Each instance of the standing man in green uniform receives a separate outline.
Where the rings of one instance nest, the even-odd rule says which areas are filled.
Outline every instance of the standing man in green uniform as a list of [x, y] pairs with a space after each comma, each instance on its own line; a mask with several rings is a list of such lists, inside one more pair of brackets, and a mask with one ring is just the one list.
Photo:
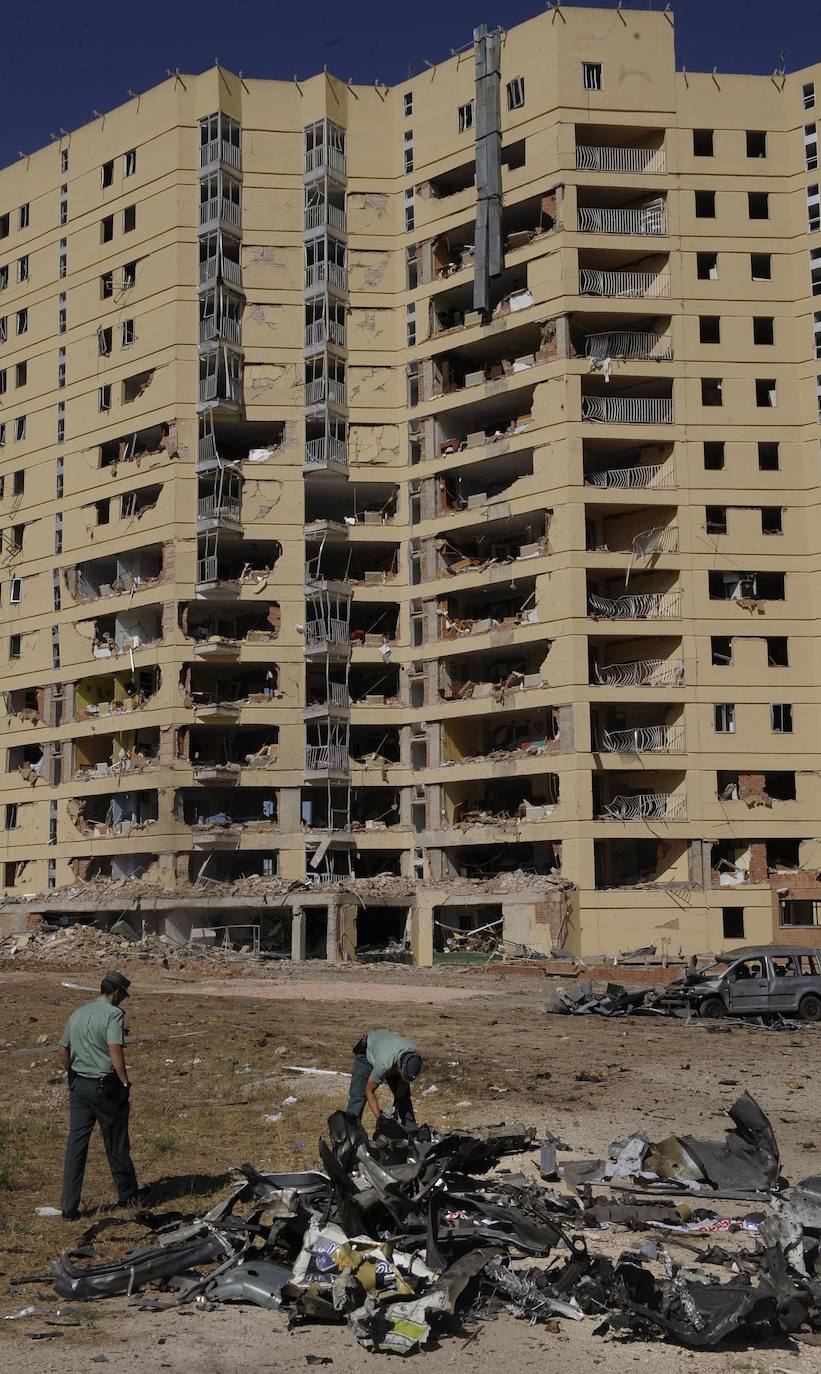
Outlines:
[[366, 1102], [376, 1120], [381, 1116], [375, 1089], [385, 1082], [392, 1091], [397, 1118], [405, 1131], [415, 1131], [417, 1124], [414, 1117], [410, 1085], [422, 1073], [423, 1063], [419, 1050], [412, 1041], [386, 1029], [376, 1029], [363, 1036], [353, 1048], [353, 1060], [349, 1098], [346, 1113], [360, 1121]]
[[68, 1072], [70, 1125], [65, 1157], [61, 1208], [63, 1219], [75, 1219], [78, 1215], [88, 1148], [95, 1122], [99, 1123], [120, 1207], [136, 1203], [138, 1192], [137, 1180], [130, 1154], [129, 1131], [129, 1084], [124, 1055], [124, 1020], [121, 1004], [127, 998], [130, 981], [121, 973], [112, 970], [103, 977], [99, 998], [80, 1007], [71, 1016], [59, 1044], [60, 1063]]

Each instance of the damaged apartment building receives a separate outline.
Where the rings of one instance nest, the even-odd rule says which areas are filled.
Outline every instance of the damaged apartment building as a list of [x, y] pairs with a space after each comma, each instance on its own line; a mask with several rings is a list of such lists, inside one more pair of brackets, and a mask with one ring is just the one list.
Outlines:
[[182, 941], [223, 938], [293, 958], [349, 959], [404, 945], [420, 963], [471, 930], [493, 931], [504, 948], [610, 955], [644, 946], [670, 958], [744, 942], [821, 939], [821, 816], [815, 511], [821, 394], [821, 235], [816, 124], [821, 68], [763, 77], [676, 72], [673, 13], [557, 6], [508, 31], [477, 29], [471, 46], [394, 88], [346, 83], [326, 73], [294, 81], [240, 78], [221, 68], [170, 80], [0, 172], [0, 652], [6, 730], [0, 763], [3, 919], [117, 920]]

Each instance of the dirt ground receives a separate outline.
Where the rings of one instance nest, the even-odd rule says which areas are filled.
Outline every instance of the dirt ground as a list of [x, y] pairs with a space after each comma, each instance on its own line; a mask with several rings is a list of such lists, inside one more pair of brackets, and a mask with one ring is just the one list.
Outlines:
[[[344, 1103], [346, 1078], [298, 1074], [294, 1065], [348, 1072], [352, 1043], [369, 1027], [386, 1024], [415, 1038], [426, 1056], [426, 1072], [415, 1095], [418, 1118], [447, 1129], [516, 1120], [555, 1132], [569, 1147], [563, 1158], [600, 1157], [610, 1142], [640, 1127], [657, 1139], [676, 1131], [720, 1139], [729, 1123], [723, 1112], [746, 1086], [758, 1098], [776, 1128], [785, 1175], [794, 1181], [821, 1170], [821, 1102], [816, 1089], [821, 1029], [780, 1032], [639, 1019], [614, 1022], [546, 1015], [546, 982], [455, 968], [425, 971], [379, 966], [318, 974], [315, 966], [278, 968], [266, 976], [215, 978], [214, 973], [170, 972], [151, 964], [128, 969], [134, 980], [128, 1011], [133, 1151], [141, 1184], [152, 1186], [151, 1210], [204, 1211], [226, 1190], [231, 1167], [249, 1161], [260, 1169], [310, 1168], [328, 1113]], [[15, 1279], [48, 1273], [50, 1258], [78, 1243], [91, 1224], [108, 1217], [115, 1223], [94, 1241], [106, 1258], [143, 1243], [145, 1228], [111, 1210], [112, 1188], [99, 1138], [92, 1145], [80, 1221], [37, 1218], [35, 1207], [57, 1203], [66, 1126], [65, 1089], [53, 1049], [70, 1011], [96, 988], [100, 970], [10, 969], [0, 967], [0, 1042], [4, 1064], [0, 1133], [0, 1317], [34, 1302], [53, 1311], [61, 1305], [45, 1281], [20, 1286]], [[330, 1357], [336, 1374], [382, 1368], [391, 1357], [367, 1355], [345, 1328], [303, 1327], [288, 1333], [283, 1315], [246, 1307], [142, 1313], [117, 1298], [50, 1316], [0, 1322], [0, 1357], [14, 1374], [88, 1374], [99, 1365], [136, 1374], [195, 1367], [209, 1374], [234, 1374], [240, 1363], [254, 1370], [302, 1371], [308, 1354]], [[664, 1344], [595, 1336], [595, 1321], [561, 1322], [557, 1333], [505, 1316], [467, 1327], [412, 1359], [435, 1374], [471, 1374], [476, 1360], [508, 1370], [587, 1371], [591, 1366], [672, 1374], [698, 1358], [709, 1371], [821, 1372], [821, 1351], [793, 1342], [695, 1355]], [[632, 1236], [616, 1229], [587, 1237], [592, 1246], [627, 1248]], [[607, 1071], [601, 1084], [579, 1083], [575, 1075], [593, 1069]]]

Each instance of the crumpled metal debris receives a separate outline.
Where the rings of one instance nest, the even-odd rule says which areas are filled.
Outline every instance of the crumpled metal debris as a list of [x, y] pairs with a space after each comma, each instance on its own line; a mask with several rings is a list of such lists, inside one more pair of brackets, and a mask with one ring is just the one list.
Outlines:
[[550, 1014], [583, 1015], [590, 1014], [607, 1017], [620, 1017], [628, 1015], [642, 1015], [650, 1017], [667, 1016], [675, 1014], [674, 1010], [648, 1004], [647, 999], [656, 992], [651, 986], [629, 989], [619, 983], [607, 983], [604, 990], [594, 989], [593, 980], [589, 979], [583, 982], [558, 985], [549, 991], [547, 1009]]

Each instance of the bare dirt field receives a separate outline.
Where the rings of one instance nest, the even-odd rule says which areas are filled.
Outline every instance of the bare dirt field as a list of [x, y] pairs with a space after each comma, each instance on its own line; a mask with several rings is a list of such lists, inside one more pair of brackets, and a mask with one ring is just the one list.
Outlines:
[[[369, 1027], [386, 1024], [413, 1037], [426, 1055], [426, 1072], [416, 1092], [417, 1117], [445, 1129], [516, 1120], [555, 1132], [570, 1148], [565, 1158], [600, 1157], [612, 1141], [641, 1127], [655, 1140], [677, 1131], [720, 1140], [729, 1124], [723, 1112], [746, 1086], [774, 1122], [786, 1175], [794, 1182], [821, 1169], [821, 1102], [817, 1090], [821, 1029], [781, 1032], [640, 1019], [615, 1021], [547, 1016], [545, 981], [456, 969], [421, 971], [378, 966], [317, 974], [316, 966], [280, 968], [270, 974], [218, 979], [213, 970], [169, 972], [147, 963], [128, 969], [134, 980], [127, 1012], [132, 1100], [132, 1144], [140, 1182], [153, 1188], [150, 1209], [200, 1214], [227, 1189], [230, 1167], [250, 1160], [259, 1169], [308, 1168], [317, 1161], [317, 1144], [329, 1112], [345, 1102], [345, 1078], [298, 1075], [292, 1066], [348, 1071], [351, 1045]], [[92, 994], [63, 983], [96, 989], [100, 970], [0, 968], [0, 1047], [3, 1051], [3, 1092], [0, 1113], [0, 1317], [33, 1302], [54, 1311], [60, 1304], [46, 1282], [16, 1286], [16, 1278], [48, 1273], [49, 1260], [104, 1218], [114, 1223], [94, 1241], [106, 1259], [144, 1242], [140, 1222], [111, 1210], [112, 1187], [99, 1138], [93, 1142], [79, 1222], [37, 1218], [36, 1206], [57, 1203], [66, 1125], [65, 1086], [52, 1049], [72, 1008]], [[390, 1357], [366, 1354], [345, 1327], [302, 1327], [288, 1333], [284, 1315], [246, 1307], [145, 1313], [119, 1298], [75, 1307], [68, 1315], [0, 1322], [0, 1357], [12, 1374], [87, 1374], [107, 1364], [113, 1374], [195, 1368], [214, 1374], [240, 1369], [291, 1371], [307, 1368], [306, 1355], [327, 1356], [338, 1374], [383, 1367]], [[709, 1371], [821, 1371], [821, 1351], [791, 1341], [696, 1355], [662, 1343], [595, 1336], [595, 1320], [561, 1321], [558, 1332], [505, 1317], [475, 1323], [412, 1358], [434, 1374], [468, 1374], [477, 1364], [507, 1370], [588, 1371], [591, 1366], [672, 1374], [700, 1361]], [[632, 1237], [622, 1231], [588, 1235], [589, 1243], [626, 1248]], [[606, 1071], [601, 1083], [580, 1083], [575, 1075], [593, 1069]]]

